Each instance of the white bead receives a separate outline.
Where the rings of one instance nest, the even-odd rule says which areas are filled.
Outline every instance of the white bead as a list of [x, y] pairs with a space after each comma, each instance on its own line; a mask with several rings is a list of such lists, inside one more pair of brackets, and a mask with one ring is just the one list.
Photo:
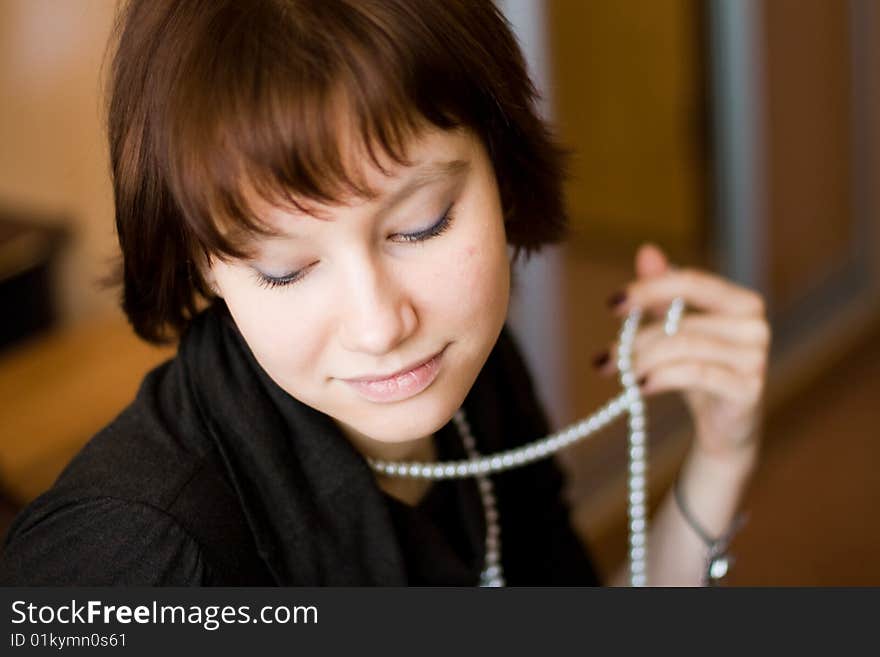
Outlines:
[[645, 500], [645, 494], [643, 490], [635, 490], [630, 494], [629, 499], [631, 504], [643, 504]]
[[637, 518], [632, 521], [630, 525], [631, 531], [636, 532], [640, 532], [644, 531], [645, 527], [645, 520], [642, 518]]
[[630, 448], [630, 459], [641, 459], [645, 458], [645, 450], [644, 446], [637, 445]]
[[630, 490], [641, 490], [645, 488], [646, 481], [644, 476], [640, 475], [635, 475], [630, 477], [629, 482], [629, 486]]
[[646, 436], [643, 431], [633, 431], [630, 435], [630, 444], [635, 445], [643, 445], [645, 441]]
[[645, 420], [643, 416], [631, 416], [629, 424], [631, 429], [636, 430], [643, 430], [645, 427]]
[[646, 511], [644, 504], [632, 504], [629, 511], [630, 515], [633, 519], [644, 518]]
[[721, 579], [727, 574], [729, 567], [729, 563], [727, 557], [722, 557], [712, 560], [709, 571], [710, 577], [714, 579]]
[[644, 473], [645, 469], [645, 464], [640, 461], [633, 461], [630, 465], [630, 472], [633, 474], [640, 474]]
[[625, 372], [621, 377], [621, 382], [624, 386], [628, 387], [634, 385], [636, 379], [635, 375], [631, 372]]
[[634, 561], [631, 565], [631, 572], [640, 574], [643, 573], [645, 569], [645, 565], [643, 561], [639, 560], [640, 561]]
[[645, 536], [641, 533], [634, 533], [631, 536], [630, 544], [634, 546], [643, 546], [645, 542]]
[[632, 547], [630, 551], [630, 558], [635, 561], [643, 559], [645, 556], [645, 548], [640, 546]]

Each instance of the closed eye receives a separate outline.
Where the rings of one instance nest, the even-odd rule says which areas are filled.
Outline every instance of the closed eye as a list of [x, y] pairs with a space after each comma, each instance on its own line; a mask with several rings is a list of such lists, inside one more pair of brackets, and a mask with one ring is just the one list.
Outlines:
[[301, 269], [279, 277], [270, 276], [258, 270], [254, 269], [254, 275], [259, 285], [263, 287], [270, 288], [282, 287], [291, 285], [302, 279], [313, 266], [318, 263], [313, 263], [306, 267]]
[[444, 212], [440, 219], [432, 226], [424, 230], [413, 233], [403, 233], [392, 235], [401, 241], [408, 242], [422, 242], [437, 236], [446, 231], [451, 225], [454, 218], [452, 212], [454, 204], [450, 204]]
[[[424, 230], [413, 233], [400, 233], [391, 235], [390, 238], [395, 238], [395, 241], [411, 243], [417, 243], [424, 242], [445, 232], [452, 224], [454, 220], [453, 211], [454, 204], [450, 204], [441, 217], [435, 224]], [[268, 288], [286, 287], [301, 281], [318, 262], [315, 262], [302, 269], [277, 277], [271, 276], [256, 269], [253, 270], [257, 281], [260, 286]]]

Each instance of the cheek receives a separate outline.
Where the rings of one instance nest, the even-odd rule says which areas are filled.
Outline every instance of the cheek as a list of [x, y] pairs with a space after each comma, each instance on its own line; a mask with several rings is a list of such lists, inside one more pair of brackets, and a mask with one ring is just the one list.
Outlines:
[[260, 364], [277, 382], [290, 391], [304, 374], [314, 370], [321, 348], [321, 331], [319, 317], [311, 311], [308, 317], [303, 316], [302, 305], [292, 302], [288, 293], [284, 289], [271, 290], [255, 289], [253, 284], [247, 281], [231, 280], [224, 285], [224, 299], [240, 331]]
[[423, 305], [436, 311], [433, 315], [442, 314], [442, 318], [461, 324], [477, 327], [488, 325], [494, 328], [506, 316], [509, 293], [509, 265], [506, 255], [506, 248], [502, 237], [499, 245], [497, 236], [476, 235], [467, 240], [440, 262], [423, 297]]
[[476, 306], [473, 311], [485, 316], [486, 321], [499, 328], [507, 313], [509, 299], [510, 277], [510, 265], [507, 258], [506, 245], [502, 235], [500, 241], [496, 241], [491, 250], [473, 250], [469, 255], [467, 270], [465, 274], [468, 280], [465, 287], [473, 298]]

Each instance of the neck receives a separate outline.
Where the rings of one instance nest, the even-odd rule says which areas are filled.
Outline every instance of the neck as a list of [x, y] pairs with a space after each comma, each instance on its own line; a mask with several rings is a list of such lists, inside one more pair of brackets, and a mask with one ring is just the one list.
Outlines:
[[[386, 443], [374, 440], [340, 424], [341, 431], [357, 450], [366, 457], [386, 461], [414, 461], [431, 463], [437, 460], [435, 433], [416, 440], [399, 443]], [[399, 500], [411, 506], [417, 505], [433, 484], [433, 480], [403, 478], [374, 473], [375, 480], [378, 487]]]

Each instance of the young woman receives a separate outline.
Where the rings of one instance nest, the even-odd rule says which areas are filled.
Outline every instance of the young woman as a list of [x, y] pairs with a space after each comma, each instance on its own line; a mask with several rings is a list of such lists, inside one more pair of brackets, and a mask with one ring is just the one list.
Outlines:
[[[460, 460], [529, 443], [550, 433], [516, 345], [505, 325], [513, 259], [563, 237], [562, 155], [535, 111], [535, 94], [510, 28], [490, 0], [259, 0], [135, 0], [120, 15], [110, 81], [109, 130], [125, 310], [137, 334], [151, 341], [179, 339], [178, 355], [147, 375], [133, 403], [84, 447], [51, 489], [22, 512], [9, 534], [1, 566], [5, 583], [227, 585], [600, 584], [587, 553], [569, 526], [560, 473], [550, 458], [492, 475], [434, 481], [378, 473], [374, 463]], [[677, 336], [665, 337], [657, 323], [643, 327], [635, 344], [634, 369], [646, 377], [645, 394], [676, 389], [686, 393], [699, 434], [681, 477], [683, 493], [705, 527], [719, 533], [729, 522], [756, 458], [758, 409], [769, 337], [760, 296], [701, 271], [670, 270], [661, 252], [646, 246], [618, 313], [635, 306], [661, 312], [675, 296], [706, 312], [684, 317]], [[699, 584], [704, 547], [669, 499], [654, 518], [649, 584]], [[454, 421], [460, 408], [470, 429]]]

